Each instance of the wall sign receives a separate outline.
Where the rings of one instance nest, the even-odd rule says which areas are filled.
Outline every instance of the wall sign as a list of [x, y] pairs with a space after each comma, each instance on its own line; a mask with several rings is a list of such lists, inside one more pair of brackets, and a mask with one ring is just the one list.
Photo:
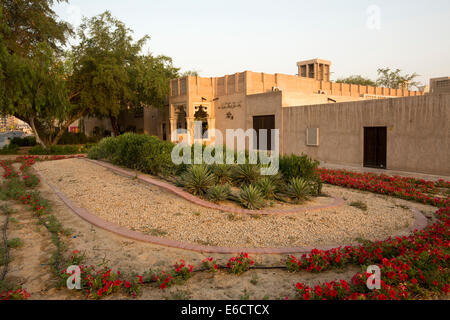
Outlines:
[[225, 103], [222, 105], [217, 108], [221, 110], [226, 109], [230, 109], [241, 108], [242, 106], [240, 102], [228, 102], [230, 103]]

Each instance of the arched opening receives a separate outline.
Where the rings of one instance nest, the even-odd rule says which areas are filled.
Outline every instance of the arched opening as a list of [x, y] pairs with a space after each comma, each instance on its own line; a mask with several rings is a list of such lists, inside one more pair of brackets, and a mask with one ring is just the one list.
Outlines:
[[209, 127], [208, 126], [208, 114], [206, 110], [207, 110], [205, 106], [200, 105], [200, 106], [195, 107], [196, 111], [194, 115], [194, 118], [196, 122], [200, 122], [202, 123], [201, 128], [201, 137], [207, 139], [208, 137], [204, 135], [207, 133]]

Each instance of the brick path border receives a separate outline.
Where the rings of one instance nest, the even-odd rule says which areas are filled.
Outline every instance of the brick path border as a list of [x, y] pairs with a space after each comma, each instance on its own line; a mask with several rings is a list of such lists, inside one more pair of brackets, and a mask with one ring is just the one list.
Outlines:
[[[230, 254], [238, 254], [242, 252], [246, 252], [250, 254], [288, 254], [309, 253], [312, 249], [329, 250], [338, 247], [342, 247], [346, 245], [340, 245], [320, 247], [294, 247], [272, 248], [236, 248], [198, 245], [175, 240], [167, 239], [146, 235], [140, 232], [130, 230], [112, 223], [104, 220], [92, 214], [85, 209], [77, 206], [55, 186], [47, 182], [47, 184], [56, 194], [73, 212], [84, 220], [100, 228], [127, 238], [148, 243], [203, 253]], [[427, 219], [418, 209], [410, 208], [415, 218], [414, 225], [408, 230], [412, 233], [415, 230], [422, 230], [429, 224]], [[44, 181], [43, 176], [37, 173], [41, 181]]]
[[[333, 198], [334, 202], [328, 205], [308, 206], [297, 208], [281, 210], [251, 210], [220, 205], [202, 199], [193, 195], [170, 183], [152, 178], [148, 175], [141, 174], [137, 174], [137, 180], [149, 184], [160, 187], [179, 196], [180, 197], [197, 205], [210, 209], [239, 214], [266, 215], [283, 215], [299, 213], [307, 211], [316, 211], [326, 209], [330, 209], [339, 207], [345, 204], [345, 201], [341, 198]], [[82, 160], [96, 164], [111, 170], [127, 177], [136, 177], [136, 171], [131, 170], [116, 166], [105, 162], [83, 158]]]

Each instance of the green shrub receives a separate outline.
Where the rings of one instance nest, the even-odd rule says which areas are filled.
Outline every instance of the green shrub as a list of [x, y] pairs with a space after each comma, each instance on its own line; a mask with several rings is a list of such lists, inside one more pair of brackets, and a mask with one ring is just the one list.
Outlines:
[[149, 136], [147, 141], [142, 147], [141, 152], [141, 156], [139, 159], [140, 162], [137, 167], [144, 172], [156, 175], [160, 174], [165, 175], [171, 175], [176, 172], [177, 166], [173, 162], [171, 156], [172, 151], [174, 147], [174, 143], [163, 141], [158, 138], [154, 136]]
[[39, 183], [39, 180], [37, 176], [31, 174], [27, 176], [22, 177], [26, 187], [28, 188], [32, 188], [36, 187]]
[[236, 165], [233, 167], [232, 176], [233, 180], [236, 185], [248, 185], [256, 183], [259, 179], [261, 175], [260, 169], [260, 165], [246, 164], [239, 164], [241, 165]]
[[215, 164], [211, 166], [211, 170], [215, 176], [218, 184], [225, 184], [230, 183], [232, 182], [231, 173], [231, 166], [226, 164]]
[[88, 152], [88, 157], [92, 159], [101, 160], [101, 159], [108, 160], [112, 161], [112, 159], [115, 153], [117, 146], [117, 142], [116, 138], [110, 137], [106, 137], [101, 140], [98, 144], [90, 148]]
[[25, 183], [19, 178], [14, 178], [4, 182], [4, 187], [6, 187], [2, 189], [0, 193], [0, 199], [3, 200], [14, 199], [16, 198], [18, 194], [25, 194]]
[[189, 192], [195, 195], [202, 195], [206, 194], [209, 189], [214, 185], [216, 179], [214, 175], [210, 171], [208, 167], [204, 165], [191, 165], [187, 170], [181, 177], [179, 183]]
[[171, 154], [174, 144], [169, 142], [162, 141], [158, 138], [154, 136], [143, 135], [131, 133], [127, 133], [118, 137], [110, 137], [102, 139], [97, 145], [91, 147], [88, 151], [88, 157], [92, 159], [104, 159], [110, 161], [115, 164], [124, 166], [129, 168], [156, 175], [161, 174], [166, 175], [175, 174], [177, 167], [171, 160]]
[[77, 154], [81, 153], [82, 146], [72, 145], [68, 145], [64, 146], [60, 145], [54, 145], [47, 149], [43, 148], [41, 145], [37, 145], [30, 149], [28, 153], [31, 155], [68, 155]]
[[262, 208], [265, 206], [265, 202], [263, 198], [263, 195], [261, 191], [258, 187], [251, 185], [247, 185], [249, 186], [243, 186], [240, 191], [238, 198], [239, 203], [244, 207], [251, 210], [257, 210]]
[[1, 149], [0, 150], [0, 154], [3, 155], [17, 154], [18, 152], [18, 146], [14, 144], [10, 143], [11, 144], [6, 145]]
[[208, 197], [209, 200], [216, 203], [220, 201], [224, 201], [228, 199], [229, 195], [231, 194], [231, 190], [230, 185], [226, 184], [224, 185], [218, 185], [213, 187], [209, 189], [207, 193]]
[[32, 147], [36, 145], [36, 138], [33, 136], [28, 136], [24, 137], [16, 137], [11, 140], [11, 144], [14, 144], [20, 147]]
[[121, 165], [129, 168], [138, 170], [142, 170], [143, 164], [143, 147], [151, 138], [150, 136], [131, 133], [126, 133], [126, 134], [119, 136], [115, 138], [116, 142], [116, 147], [114, 155], [112, 159], [111, 159], [114, 164]]
[[266, 176], [264, 177], [263, 177], [258, 181], [257, 186], [260, 190], [265, 200], [266, 199], [273, 199], [277, 190], [277, 186], [274, 181], [269, 177], [271, 176]]
[[322, 194], [323, 183], [319, 175], [315, 175], [312, 179], [311, 182], [312, 190], [312, 194], [317, 196]]
[[289, 156], [284, 156], [280, 157], [279, 166], [280, 171], [286, 179], [299, 178], [303, 178], [308, 180], [312, 179], [316, 174], [316, 170], [319, 165], [318, 161], [312, 159], [306, 155], [298, 156], [293, 154]]
[[286, 189], [285, 193], [296, 202], [301, 202], [307, 200], [309, 195], [311, 195], [311, 185], [309, 181], [305, 179], [301, 178], [293, 177], [290, 181]]

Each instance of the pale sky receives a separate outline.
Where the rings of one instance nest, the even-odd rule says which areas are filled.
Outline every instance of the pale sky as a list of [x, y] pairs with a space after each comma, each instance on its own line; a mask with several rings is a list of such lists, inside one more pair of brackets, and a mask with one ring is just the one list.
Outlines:
[[151, 38], [147, 48], [154, 54], [164, 54], [172, 57], [175, 65], [183, 70], [197, 70], [201, 76], [219, 76], [247, 70], [257, 72], [297, 74], [296, 61], [318, 58], [332, 61], [332, 79], [358, 74], [376, 79], [378, 67], [400, 68], [406, 73], [419, 73], [421, 82], [428, 84], [430, 78], [450, 75], [450, 0], [419, 1], [413, 0], [338, 0], [305, 1], [301, 0], [149, 0], [70, 0], [69, 4], [58, 4], [54, 9], [61, 18], [78, 26], [82, 16], [90, 17], [108, 10], [135, 32], [135, 38], [148, 34]]

